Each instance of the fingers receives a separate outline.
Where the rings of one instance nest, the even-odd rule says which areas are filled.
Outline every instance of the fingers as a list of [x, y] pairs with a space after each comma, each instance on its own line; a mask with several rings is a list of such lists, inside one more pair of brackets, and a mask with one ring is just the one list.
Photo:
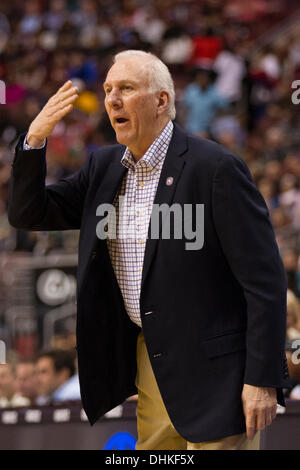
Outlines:
[[68, 99], [72, 97], [74, 97], [74, 101], [78, 96], [78, 88], [76, 87], [71, 87], [64, 91], [59, 92], [54, 95], [49, 101], [49, 107], [56, 107], [62, 104], [69, 104], [64, 101]]
[[54, 116], [55, 120], [59, 121], [61, 119], [68, 113], [72, 110], [73, 106], [73, 104], [69, 104], [71, 105], [66, 106], [55, 113]]
[[257, 429], [256, 424], [256, 416], [252, 411], [248, 411], [246, 414], [245, 419], [246, 417], [246, 434], [248, 439], [251, 440], [254, 438], [255, 433]]
[[265, 417], [265, 426], [268, 426], [272, 423], [273, 419], [272, 414], [272, 410], [266, 410]]
[[66, 82], [59, 88], [58, 93], [61, 91], [64, 91], [71, 87], [72, 83], [71, 80], [69, 80]]
[[56, 114], [54, 113], [63, 109], [67, 106], [74, 103], [77, 100], [78, 96], [77, 94], [73, 94], [75, 95], [68, 96], [62, 99], [53, 105], [51, 111], [52, 109], [53, 114]]
[[258, 410], [257, 415], [257, 429], [261, 430], [265, 428], [267, 426], [271, 425], [276, 416], [277, 408], [277, 404], [274, 405], [269, 407], [267, 407], [261, 410]]
[[78, 95], [78, 88], [76, 87], [71, 87], [66, 90], [61, 91], [55, 95], [53, 96], [58, 100], [65, 99], [65, 98], [73, 95], [76, 94]]
[[72, 109], [74, 101], [76, 101], [77, 97], [78, 96], [72, 96], [60, 102], [55, 106], [51, 109], [52, 115], [51, 113], [52, 116], [55, 120], [60, 119]]
[[78, 96], [78, 87], [70, 87], [67, 82], [49, 101], [47, 104], [47, 115], [52, 119], [56, 121], [60, 120], [63, 117], [69, 112], [70, 112], [73, 107], [73, 103], [77, 100]]
[[276, 415], [277, 406], [276, 391], [275, 387], [258, 387], [247, 384], [244, 384], [242, 395], [242, 404], [245, 417], [247, 438], [252, 440], [257, 430], [261, 430], [271, 424]]
[[263, 430], [266, 426], [270, 426], [276, 416], [277, 405], [270, 408], [259, 409], [255, 409], [249, 410], [245, 412], [246, 424], [246, 430], [247, 438], [251, 440], [253, 439], [255, 434], [257, 430]]
[[[267, 413], [265, 409], [261, 409], [257, 411], [257, 416], [256, 420], [257, 424], [257, 430], [262, 430], [265, 428], [266, 424], [266, 415]], [[270, 415], [267, 416], [270, 417]]]
[[30, 126], [28, 137], [30, 137], [30, 131], [36, 142], [37, 141], [43, 142], [46, 137], [50, 136], [57, 122], [65, 116], [73, 107], [74, 103], [78, 97], [78, 91], [77, 87], [72, 87], [72, 82], [69, 80], [60, 88], [56, 94], [51, 97], [38, 115], [33, 121]]

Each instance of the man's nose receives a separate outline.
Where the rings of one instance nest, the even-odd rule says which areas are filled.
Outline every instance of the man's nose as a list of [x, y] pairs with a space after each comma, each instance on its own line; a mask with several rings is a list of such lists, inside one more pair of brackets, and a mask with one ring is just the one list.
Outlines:
[[115, 107], [120, 107], [122, 104], [121, 96], [119, 92], [116, 90], [112, 90], [107, 98], [107, 100], [110, 106]]

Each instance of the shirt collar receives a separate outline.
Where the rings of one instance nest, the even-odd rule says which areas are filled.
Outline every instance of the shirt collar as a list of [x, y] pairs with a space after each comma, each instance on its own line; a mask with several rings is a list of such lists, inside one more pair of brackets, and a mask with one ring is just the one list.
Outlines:
[[170, 119], [169, 121], [162, 131], [158, 136], [153, 142], [141, 159], [136, 163], [131, 152], [127, 147], [125, 151], [121, 160], [122, 165], [131, 170], [135, 170], [137, 164], [144, 165], [146, 164], [151, 170], [151, 171], [157, 168], [159, 164], [163, 161], [166, 155], [172, 136], [174, 126], [172, 121]]

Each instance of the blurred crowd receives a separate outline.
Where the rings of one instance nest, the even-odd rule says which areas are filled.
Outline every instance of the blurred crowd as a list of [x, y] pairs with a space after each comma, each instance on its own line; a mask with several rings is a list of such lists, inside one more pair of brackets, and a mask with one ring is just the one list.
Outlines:
[[[38, 406], [51, 406], [58, 405], [62, 403], [69, 405], [77, 404], [81, 403], [80, 389], [78, 373], [78, 363], [76, 354], [75, 337], [75, 333], [69, 332], [70, 333], [56, 334], [52, 339], [50, 348], [40, 351], [31, 359], [25, 359], [19, 356], [15, 351], [11, 351], [8, 355], [6, 364], [0, 364], [0, 409], [7, 408]], [[136, 400], [138, 396], [134, 395], [127, 400]]]
[[76, 364], [75, 355], [70, 351], [55, 348], [47, 351], [40, 352], [34, 360], [25, 360], [11, 361], [0, 366], [0, 408], [32, 406], [50, 406], [58, 403], [80, 401], [80, 392], [78, 376], [76, 369]]
[[[81, 90], [75, 108], [57, 126], [48, 141], [47, 160], [47, 183], [52, 183], [78, 169], [91, 151], [99, 146], [115, 142], [115, 137], [104, 110], [102, 85], [114, 54], [123, 49], [143, 49], [157, 54], [169, 67], [174, 78], [176, 91], [177, 122], [191, 133], [217, 141], [245, 160], [259, 189], [267, 204], [285, 269], [288, 283], [287, 352], [292, 371], [293, 341], [300, 339], [300, 192], [299, 187], [300, 165], [299, 105], [292, 99], [294, 82], [300, 79], [300, 17], [296, 1], [266, 0], [249, 0], [245, 2], [234, 0], [66, 0], [0, 0], [0, 78], [5, 84], [6, 105], [1, 104], [0, 127], [0, 252], [11, 253], [18, 251], [42, 255], [54, 252], [76, 252], [78, 233], [42, 232], [27, 233], [10, 227], [7, 218], [8, 187], [14, 148], [20, 134], [26, 132], [30, 123], [50, 97], [68, 78]], [[78, 387], [75, 369], [68, 366], [66, 357], [52, 353], [30, 362], [22, 362], [1, 368], [0, 383], [0, 405], [27, 398], [31, 403], [39, 397], [48, 397], [70, 380]], [[291, 396], [299, 399], [300, 372], [295, 368], [293, 375], [295, 387]], [[47, 387], [41, 384], [51, 368], [53, 382]], [[31, 386], [22, 388], [22, 376], [32, 376]]]

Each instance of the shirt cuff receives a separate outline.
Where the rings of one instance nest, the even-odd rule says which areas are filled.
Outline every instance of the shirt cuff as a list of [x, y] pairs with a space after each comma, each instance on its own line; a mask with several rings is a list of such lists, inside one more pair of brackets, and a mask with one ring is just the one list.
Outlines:
[[44, 142], [42, 146], [40, 147], [33, 147], [29, 146], [29, 144], [27, 142], [27, 135], [29, 134], [26, 134], [23, 144], [23, 150], [40, 149], [44, 148], [46, 143], [46, 139], [44, 139]]

